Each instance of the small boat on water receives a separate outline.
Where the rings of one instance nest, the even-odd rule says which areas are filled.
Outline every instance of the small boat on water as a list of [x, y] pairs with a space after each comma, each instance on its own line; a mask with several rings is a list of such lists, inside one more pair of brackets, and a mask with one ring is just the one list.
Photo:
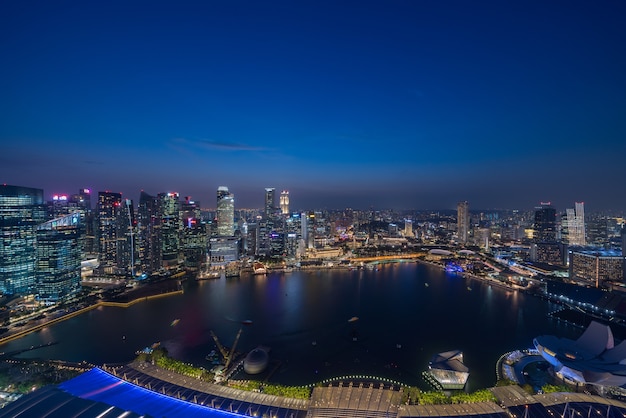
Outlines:
[[360, 319], [356, 316], [354, 316], [347, 321], [349, 322], [355, 322], [359, 320]]
[[219, 270], [202, 270], [204, 271], [199, 272], [196, 278], [196, 280], [204, 280], [219, 279], [221, 276], [221, 271]]

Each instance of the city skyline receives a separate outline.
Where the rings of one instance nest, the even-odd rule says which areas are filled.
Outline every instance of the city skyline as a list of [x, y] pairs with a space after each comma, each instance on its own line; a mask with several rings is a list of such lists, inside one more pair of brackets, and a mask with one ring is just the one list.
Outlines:
[[9, 64], [0, 69], [0, 146], [0, 183], [44, 189], [46, 201], [54, 193], [74, 193], [82, 187], [119, 192], [137, 202], [139, 193], [177, 192], [212, 208], [218, 186], [225, 185], [237, 196], [237, 207], [262, 207], [264, 187], [290, 191], [291, 208], [328, 208], [455, 209], [458, 202], [468, 200], [472, 208], [530, 209], [542, 201], [551, 201], [560, 211], [584, 200], [589, 211], [625, 208], [626, 200], [618, 182], [626, 177], [625, 152], [626, 69], [624, 3], [535, 2], [522, 5], [497, 2], [390, 2], [293, 4], [289, 2], [177, 4], [137, 2], [87, 5], [72, 1], [59, 5], [33, 1], [0, 5], [0, 52]]

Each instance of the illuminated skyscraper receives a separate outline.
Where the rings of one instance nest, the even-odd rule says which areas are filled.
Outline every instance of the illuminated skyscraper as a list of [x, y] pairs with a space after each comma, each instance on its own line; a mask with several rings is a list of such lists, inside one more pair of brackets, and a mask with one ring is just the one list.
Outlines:
[[280, 195], [280, 206], [281, 212], [284, 216], [289, 214], [289, 191], [285, 190], [283, 190]]
[[413, 230], [413, 221], [409, 219], [405, 219], [405, 223], [404, 234], [405, 237], [414, 237]]
[[181, 215], [182, 225], [181, 244], [183, 253], [184, 267], [189, 269], [198, 270], [202, 268], [206, 261], [208, 240], [205, 223], [201, 222], [201, 214], [200, 203], [192, 200], [189, 195], [181, 205]]
[[621, 244], [622, 251], [622, 257], [623, 273], [623, 277], [626, 281], [626, 225], [622, 226], [621, 236], [622, 246]]
[[534, 220], [534, 242], [556, 242], [556, 211], [549, 202], [547, 203], [542, 203], [540, 207], [536, 208]]
[[264, 213], [266, 218], [272, 218], [274, 214], [276, 205], [275, 202], [275, 189], [273, 188], [266, 188], [265, 191], [265, 200]]
[[234, 195], [230, 193], [228, 188], [224, 186], [220, 186], [217, 191], [217, 232], [218, 236], [223, 236], [225, 237], [234, 236]]
[[566, 209], [566, 215], [563, 224], [564, 237], [569, 245], [574, 246], [586, 246], [586, 236], [584, 208], [584, 202], [575, 202], [575, 209]]
[[36, 260], [36, 226], [45, 220], [45, 211], [43, 199], [43, 190], [25, 187], [0, 185], [0, 293], [13, 294], [25, 293], [33, 291], [36, 280], [35, 264]]
[[122, 198], [121, 193], [107, 192], [98, 192], [97, 216], [98, 220], [98, 248], [100, 267], [105, 273], [120, 273], [120, 269], [125, 271], [128, 266], [126, 262], [126, 256], [123, 252], [129, 248], [121, 243], [126, 240], [126, 234], [128, 230], [128, 224], [125, 211], [125, 207], [122, 203]]
[[37, 282], [36, 289], [41, 299], [56, 302], [80, 291], [81, 269], [81, 250], [79, 241], [81, 233], [81, 215], [79, 211], [50, 221], [39, 225], [36, 232], [37, 240], [36, 252], [37, 256], [36, 269]]
[[161, 254], [160, 231], [160, 219], [158, 216], [158, 203], [157, 198], [142, 191], [140, 195], [138, 210], [138, 225], [137, 229], [138, 255], [141, 270], [148, 274], [156, 272], [161, 268]]
[[468, 241], [469, 235], [470, 218], [469, 217], [469, 204], [466, 200], [458, 203], [457, 208], [457, 232], [459, 243], [465, 244]]
[[157, 197], [158, 203], [158, 216], [160, 224], [161, 262], [163, 267], [169, 269], [177, 267], [179, 265], [181, 253], [180, 240], [180, 236], [181, 224], [179, 211], [180, 207], [179, 194], [170, 192], [171, 193], [159, 193]]

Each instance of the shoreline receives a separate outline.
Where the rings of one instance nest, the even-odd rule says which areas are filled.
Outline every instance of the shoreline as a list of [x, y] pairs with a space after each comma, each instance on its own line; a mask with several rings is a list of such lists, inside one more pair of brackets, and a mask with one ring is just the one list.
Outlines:
[[10, 335], [0, 338], [0, 345], [19, 339], [29, 334], [40, 330], [44, 328], [66, 320], [100, 307], [116, 307], [127, 308], [139, 302], [183, 293], [183, 289], [152, 295], [139, 297], [127, 302], [99, 301], [95, 304], [80, 309], [55, 318], [40, 324], [35, 325], [26, 329], [18, 331]]

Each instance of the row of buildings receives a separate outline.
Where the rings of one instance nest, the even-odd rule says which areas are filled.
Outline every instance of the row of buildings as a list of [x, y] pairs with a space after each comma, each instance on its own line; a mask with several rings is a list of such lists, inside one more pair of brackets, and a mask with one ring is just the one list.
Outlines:
[[[522, 224], [519, 235], [508, 242], [524, 243], [529, 251], [523, 259], [540, 267], [567, 269], [569, 280], [592, 287], [609, 287], [614, 284], [622, 284], [626, 279], [625, 247], [626, 243], [625, 230], [615, 226], [611, 234], [609, 228], [608, 219], [604, 217], [594, 217], [588, 223], [583, 202], [576, 202], [573, 208], [559, 212], [548, 202], [536, 207], [526, 225]], [[495, 238], [489, 223], [470, 215], [468, 202], [464, 201], [457, 204], [457, 241], [463, 245], [477, 245], [488, 249], [491, 241], [501, 244], [503, 240]], [[611, 245], [611, 235], [622, 235], [618, 245]]]
[[289, 213], [289, 191], [280, 192], [278, 206], [275, 188], [266, 188], [263, 210], [239, 213], [239, 219], [235, 220], [235, 197], [224, 185], [217, 189], [216, 210], [202, 210], [199, 203], [187, 198], [181, 199], [178, 193], [160, 193], [154, 196], [142, 191], [137, 205], [119, 193], [106, 191], [97, 193], [97, 199], [93, 208], [91, 191], [83, 188], [76, 196], [54, 195], [50, 201], [44, 201], [42, 189], [3, 185], [0, 188], [0, 293], [5, 294], [36, 294], [40, 299], [54, 301], [67, 297], [80, 289], [81, 273], [81, 262], [95, 267], [94, 275], [133, 277], [183, 269], [197, 271], [209, 266], [223, 266], [247, 256], [280, 259], [298, 257], [314, 245], [315, 227], [315, 212]]

